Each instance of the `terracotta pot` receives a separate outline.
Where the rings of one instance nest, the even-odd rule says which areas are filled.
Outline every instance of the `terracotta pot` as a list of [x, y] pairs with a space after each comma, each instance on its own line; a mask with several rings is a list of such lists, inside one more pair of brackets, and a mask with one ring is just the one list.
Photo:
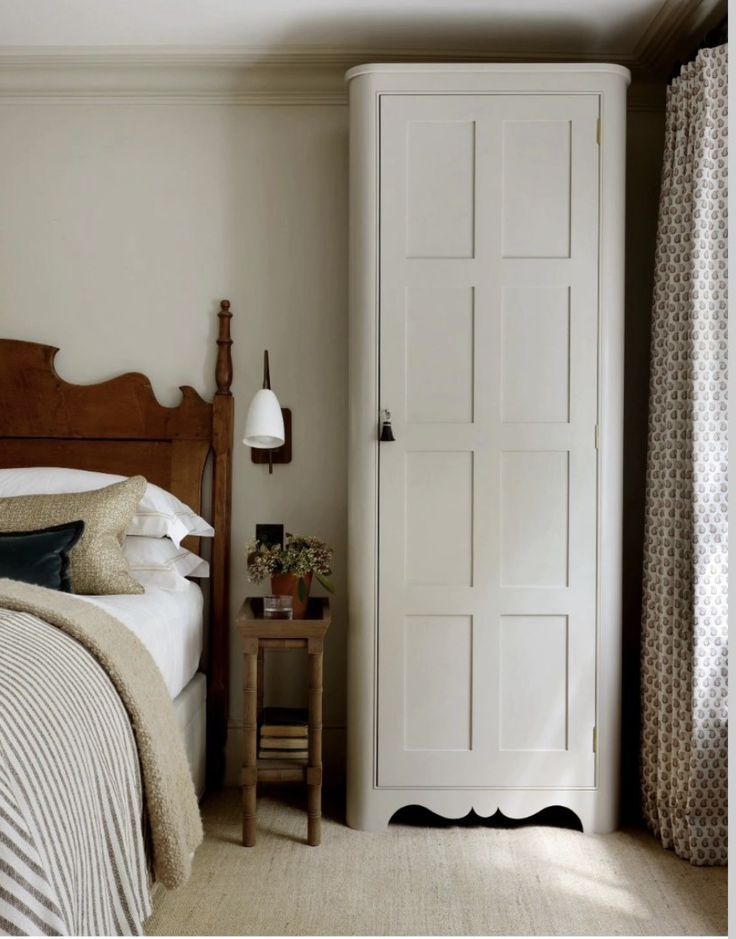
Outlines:
[[303, 601], [299, 595], [299, 575], [291, 574], [276, 574], [271, 577], [271, 588], [273, 596], [291, 596], [293, 600], [293, 618], [298, 619], [305, 618], [310, 590], [313, 576], [311, 572], [303, 576], [304, 585], [306, 589]]

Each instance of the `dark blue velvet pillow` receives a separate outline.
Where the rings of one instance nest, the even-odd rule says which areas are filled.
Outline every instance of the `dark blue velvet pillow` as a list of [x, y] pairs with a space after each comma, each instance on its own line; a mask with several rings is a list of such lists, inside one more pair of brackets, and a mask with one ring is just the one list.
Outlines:
[[69, 553], [82, 536], [85, 523], [81, 520], [33, 531], [0, 533], [0, 576], [65, 592], [72, 593], [70, 572]]

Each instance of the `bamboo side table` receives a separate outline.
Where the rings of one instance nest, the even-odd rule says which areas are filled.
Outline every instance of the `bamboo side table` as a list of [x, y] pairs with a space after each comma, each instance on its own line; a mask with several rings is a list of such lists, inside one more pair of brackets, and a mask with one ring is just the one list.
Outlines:
[[[308, 791], [308, 845], [317, 847], [321, 840], [323, 647], [325, 634], [331, 623], [330, 605], [328, 598], [310, 598], [306, 617], [302, 619], [264, 619], [262, 598], [246, 598], [237, 616], [236, 621], [242, 642], [244, 658], [244, 748], [241, 778], [242, 790], [242, 804], [243, 846], [254, 846], [256, 841], [256, 799], [258, 782], [306, 782]], [[265, 649], [274, 650], [306, 649], [308, 656], [309, 682], [308, 757], [305, 762], [284, 761], [275, 766], [276, 760], [258, 760], [258, 731], [263, 709], [263, 657]]]

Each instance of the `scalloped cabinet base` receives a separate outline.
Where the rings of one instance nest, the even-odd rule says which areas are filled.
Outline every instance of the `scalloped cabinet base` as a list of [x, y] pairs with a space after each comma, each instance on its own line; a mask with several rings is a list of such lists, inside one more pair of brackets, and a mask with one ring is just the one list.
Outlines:
[[446, 819], [462, 819], [472, 811], [482, 818], [489, 818], [499, 811], [508, 819], [526, 819], [549, 807], [558, 806], [571, 810], [579, 820], [584, 831], [609, 832], [616, 828], [616, 815], [605, 815], [594, 791], [551, 793], [547, 791], [522, 790], [499, 792], [490, 789], [468, 790], [435, 790], [423, 788], [407, 792], [401, 790], [375, 789], [364, 802], [358, 797], [350, 799], [347, 818], [348, 825], [356, 830], [379, 831], [386, 829], [397, 811], [408, 806], [419, 805]]
[[[611, 831], [617, 823], [620, 724], [624, 169], [627, 70], [611, 65], [413, 65], [365, 65], [350, 71], [350, 226], [349, 661], [348, 824], [359, 829], [382, 829], [400, 807], [419, 804], [445, 817], [495, 813], [524, 818], [552, 805], [576, 812], [586, 831]], [[394, 439], [379, 440], [385, 412], [390, 410]]]

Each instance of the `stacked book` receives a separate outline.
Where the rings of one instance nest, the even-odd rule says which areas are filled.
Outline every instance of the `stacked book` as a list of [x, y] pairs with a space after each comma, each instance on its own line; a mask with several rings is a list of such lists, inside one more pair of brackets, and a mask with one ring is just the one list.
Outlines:
[[293, 708], [265, 707], [263, 712], [259, 738], [259, 759], [266, 759], [296, 761], [305, 761], [308, 756], [308, 714], [306, 709]]

